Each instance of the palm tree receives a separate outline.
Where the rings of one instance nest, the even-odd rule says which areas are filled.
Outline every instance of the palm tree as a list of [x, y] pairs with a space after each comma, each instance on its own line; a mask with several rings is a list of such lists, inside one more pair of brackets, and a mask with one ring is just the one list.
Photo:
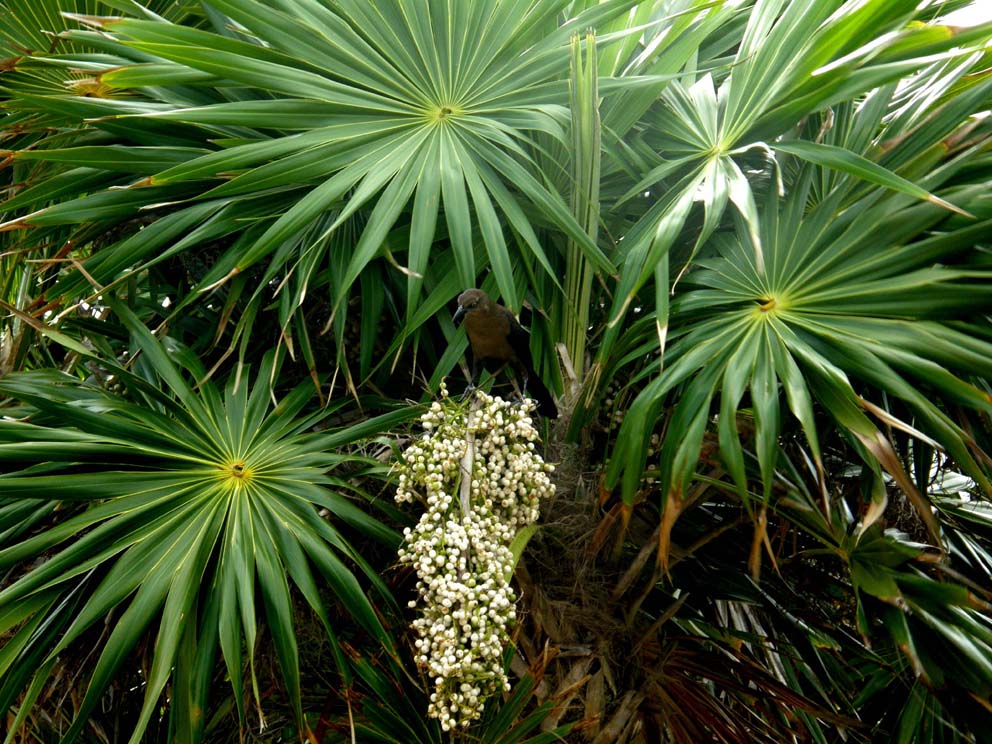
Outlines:
[[461, 289], [478, 285], [527, 318], [536, 367], [562, 398], [563, 420], [544, 428], [547, 454], [559, 461], [556, 493], [517, 567], [520, 622], [506, 660], [516, 684], [456, 741], [980, 741], [992, 713], [990, 444], [990, 127], [992, 23], [960, 29], [939, 20], [964, 2], [801, 0], [567, 2], [563, 0], [213, 0], [199, 4], [3, 0], [0, 4], [3, 194], [0, 210], [0, 690], [10, 741], [218, 741], [247, 736], [268, 740], [439, 742], [449, 738], [427, 714], [427, 685], [412, 662], [407, 602], [414, 580], [395, 561], [402, 528], [418, 515], [392, 505], [396, 470], [417, 418], [466, 350], [448, 312]]

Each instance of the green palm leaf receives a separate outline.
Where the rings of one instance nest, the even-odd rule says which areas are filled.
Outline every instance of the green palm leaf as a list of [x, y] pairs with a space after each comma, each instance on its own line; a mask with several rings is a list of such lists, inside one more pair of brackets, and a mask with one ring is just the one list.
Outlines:
[[[744, 392], [749, 390], [757, 455], [767, 501], [777, 462], [780, 396], [804, 430], [822, 472], [813, 405], [821, 405], [870, 461], [877, 461], [913, 499], [934, 543], [941, 544], [936, 522], [882, 433], [868, 417], [885, 404], [865, 400], [878, 393], [858, 392], [859, 382], [908, 405], [917, 427], [940, 443], [958, 464], [986, 490], [990, 488], [985, 468], [975, 456], [975, 442], [923, 388], [932, 388], [941, 397], [950, 396], [977, 411], [990, 412], [987, 394], [960, 376], [976, 368], [967, 352], [977, 341], [966, 341], [940, 318], [959, 316], [989, 306], [989, 294], [974, 283], [984, 279], [980, 273], [933, 265], [961, 251], [964, 242], [939, 234], [906, 244], [891, 225], [911, 225], [914, 233], [941, 220], [939, 208], [894, 202], [881, 196], [850, 208], [825, 229], [847, 192], [840, 187], [804, 216], [802, 206], [808, 201], [812, 170], [807, 169], [782, 203], [772, 190], [761, 216], [766, 257], [765, 272], [759, 269], [745, 229], [715, 237], [716, 255], [696, 261], [698, 267], [683, 280], [689, 288], [673, 300], [673, 318], [684, 334], [666, 349], [666, 366], [636, 399], [625, 422], [607, 477], [611, 484], [623, 479], [627, 498], [634, 496], [644, 458], [643, 439], [629, 434], [654, 419], [668, 393], [681, 384], [680, 401], [661, 452], [661, 477], [679, 497], [696, 469], [696, 459], [715, 381], [721, 376], [719, 437], [731, 472], [743, 496], [747, 491], [736, 421]], [[974, 227], [979, 232], [990, 229], [987, 221]]]
[[[97, 73], [101, 83], [123, 92], [132, 88], [146, 95], [176, 82], [174, 72], [185, 69], [214, 77], [196, 81], [208, 96], [210, 83], [241, 86], [283, 97], [227, 103], [222, 86], [205, 106], [204, 95], [181, 92], [169, 96], [169, 105], [154, 104], [137, 116], [159, 111], [165, 119], [187, 123], [189, 135], [203, 137], [204, 150], [170, 150], [180, 162], [171, 167], [126, 168], [127, 159], [141, 152], [130, 145], [92, 146], [42, 155], [53, 162], [86, 162], [100, 170], [150, 176], [145, 190], [97, 195], [54, 211], [47, 209], [7, 226], [64, 224], [69, 212], [88, 220], [126, 219], [158, 187], [154, 200], [214, 198], [275, 188], [277, 201], [269, 194], [270, 213], [279, 217], [229, 268], [227, 278], [272, 255], [281, 244], [297, 239], [307, 223], [340, 204], [345, 207], [330, 232], [367, 202], [373, 203], [371, 228], [351, 258], [351, 270], [336, 291], [343, 298], [360, 271], [379, 253], [385, 237], [420, 188], [427, 190], [413, 201], [419, 234], [432, 235], [436, 214], [431, 201], [433, 172], [442, 173], [441, 204], [452, 236], [463, 283], [474, 284], [476, 271], [471, 255], [472, 224], [477, 222], [504, 296], [518, 306], [500, 212], [527, 230], [517, 196], [492, 176], [496, 173], [525, 188], [524, 196], [539, 202], [545, 218], [569, 233], [600, 268], [611, 270], [611, 264], [579, 227], [562, 198], [534, 177], [527, 150], [529, 128], [549, 130], [547, 83], [562, 79], [569, 60], [562, 32], [531, 45], [525, 36], [530, 26], [507, 22], [518, 15], [551, 18], [564, 2], [475, 3], [458, 25], [436, 35], [430, 23], [452, 22], [432, 3], [408, 9], [384, 1], [381, 7], [341, 2], [332, 8], [303, 0], [273, 7], [246, 0], [214, 4], [251, 37], [250, 42], [157, 20], [96, 20], [104, 34], [101, 44], [126, 60], [140, 53], [137, 68], [112, 64]], [[99, 117], [97, 127], [118, 127], [124, 100], [108, 100], [104, 111], [82, 114]], [[155, 125], [155, 117], [127, 122], [136, 131]], [[216, 189], [217, 180], [246, 165], [249, 169]], [[474, 27], [487, 31], [481, 46], [465, 31]], [[491, 147], [496, 143], [514, 150], [512, 161]], [[41, 107], [73, 102], [60, 97], [37, 102]], [[302, 127], [320, 129], [296, 136], [279, 136]], [[114, 276], [90, 265], [100, 283]], [[216, 148], [219, 134], [228, 137], [232, 146]], [[44, 204], [28, 195], [21, 198], [26, 205]], [[559, 95], [564, 103], [567, 91], [562, 80]], [[356, 158], [353, 140], [366, 155]], [[89, 34], [78, 34], [81, 43], [93, 40]], [[127, 252], [133, 263], [141, 260], [137, 253]], [[534, 88], [533, 99], [520, 95]], [[501, 102], [512, 92], [513, 103]], [[419, 296], [410, 295], [415, 310]]]
[[[96, 621], [120, 614], [101, 650], [66, 742], [79, 735], [106, 687], [129, 659], [138, 640], [158, 627], [144, 704], [131, 741], [139, 741], [168, 682], [185, 690], [199, 711], [207, 710], [209, 665], [177, 665], [182, 649], [213, 659], [219, 641], [240, 706], [241, 658], [254, 659], [256, 640], [256, 583], [266, 610], [265, 617], [297, 716], [301, 719], [298, 657], [287, 573], [320, 617], [327, 617], [315, 588], [311, 565], [323, 576], [358, 623], [390, 651], [393, 645], [369, 599], [344, 561], [357, 555], [339, 530], [340, 519], [379, 538], [397, 539], [334, 492], [339, 482], [327, 472], [343, 459], [331, 450], [379, 426], [314, 434], [308, 431], [319, 417], [300, 415], [310, 395], [302, 388], [290, 393], [273, 409], [271, 381], [277, 371], [270, 357], [260, 366], [253, 389], [234, 375], [223, 392], [207, 382], [195, 393], [166, 351], [123, 306], [118, 306], [142, 353], [171, 395], [147, 388], [154, 403], [149, 407], [129, 402], [65, 376], [25, 374], [9, 376], [1, 384], [3, 392], [32, 406], [37, 425], [6, 420], [0, 423], [0, 458], [11, 463], [50, 462], [43, 475], [26, 470], [1, 476], [5, 498], [13, 505], [68, 499], [78, 505], [70, 517], [32, 536], [7, 533], [0, 554], [2, 566], [19, 566], [50, 550], [51, 558], [0, 590], [0, 606], [8, 628], [22, 623], [4, 666], [25, 664], [29, 658], [45, 659], [40, 680], [52, 670], [48, 661], [79, 640]], [[54, 604], [76, 592], [82, 580], [92, 587], [62, 633], [34, 635], [35, 626], [59, 618]], [[4, 698], [8, 707], [21, 690], [7, 681]], [[148, 385], [122, 367], [116, 371], [140, 388]], [[328, 508], [339, 524], [319, 518], [314, 507]], [[51, 422], [72, 423], [75, 433], [68, 437]], [[202, 728], [203, 721], [190, 719], [188, 726]]]

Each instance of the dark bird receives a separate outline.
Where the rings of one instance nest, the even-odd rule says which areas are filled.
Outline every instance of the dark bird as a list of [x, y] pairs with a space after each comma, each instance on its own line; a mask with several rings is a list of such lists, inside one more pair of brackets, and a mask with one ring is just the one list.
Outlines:
[[558, 409], [550, 392], [535, 372], [529, 346], [529, 336], [510, 311], [492, 300], [484, 291], [469, 288], [458, 296], [458, 308], [453, 317], [456, 326], [463, 318], [471, 349], [471, 385], [477, 384], [480, 362], [486, 370], [495, 374], [509, 364], [521, 382], [522, 392], [526, 397], [529, 385], [540, 414], [551, 418], [558, 417]]

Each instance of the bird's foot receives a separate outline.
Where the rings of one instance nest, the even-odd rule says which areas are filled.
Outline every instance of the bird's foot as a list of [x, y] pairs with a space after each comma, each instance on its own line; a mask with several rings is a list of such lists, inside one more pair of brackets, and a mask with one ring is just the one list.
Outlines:
[[461, 402], [470, 399], [474, 394], [477, 388], [474, 384], [469, 384], [465, 389], [460, 399]]
[[519, 406], [523, 406], [531, 399], [526, 390], [521, 391], [515, 391], [510, 397], [510, 401], [515, 404]]

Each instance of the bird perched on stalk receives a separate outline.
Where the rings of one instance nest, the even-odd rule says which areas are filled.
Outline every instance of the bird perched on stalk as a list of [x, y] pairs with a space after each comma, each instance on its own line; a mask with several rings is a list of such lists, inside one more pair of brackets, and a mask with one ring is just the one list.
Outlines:
[[508, 309], [495, 302], [484, 292], [478, 289], [468, 289], [458, 296], [458, 308], [453, 317], [456, 326], [463, 320], [470, 344], [471, 354], [471, 385], [477, 384], [480, 362], [486, 370], [494, 374], [509, 365], [520, 380], [523, 395], [527, 396], [528, 385], [538, 405], [537, 412], [552, 419], [558, 416], [558, 409], [550, 392], [535, 372], [529, 346], [529, 335]]

